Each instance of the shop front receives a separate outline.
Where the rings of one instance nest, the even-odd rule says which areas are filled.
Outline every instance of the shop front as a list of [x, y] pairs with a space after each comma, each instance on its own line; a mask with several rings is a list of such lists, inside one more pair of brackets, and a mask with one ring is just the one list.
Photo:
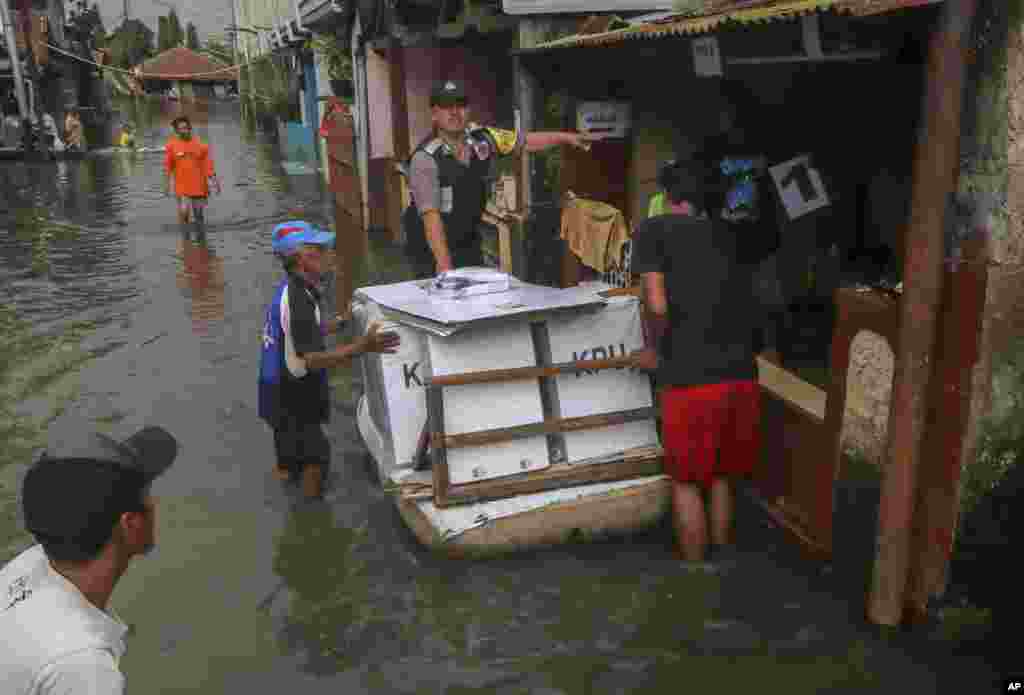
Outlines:
[[[619, 209], [632, 229], [650, 213], [659, 168], [668, 160], [699, 156], [728, 142], [725, 161], [755, 163], [758, 197], [750, 206], [760, 223], [750, 227], [749, 249], [773, 269], [786, 309], [778, 346], [781, 360], [760, 359], [765, 441], [764, 461], [753, 482], [764, 509], [816, 557], [832, 557], [834, 484], [848, 447], [879, 464], [885, 456], [889, 405], [893, 388], [917, 146], [922, 135], [929, 44], [942, 20], [942, 2], [896, 0], [870, 3], [838, 0], [817, 2], [722, 3], [698, 16], [668, 18], [615, 31], [566, 37], [517, 52], [523, 112], [535, 117], [542, 105], [561, 104], [564, 126], [582, 126], [596, 103], [608, 113], [626, 109], [630, 121], [584, 155], [562, 152], [557, 189], [541, 193], [559, 201], [569, 192]], [[957, 264], [982, 249], [948, 244], [938, 327], [935, 374], [928, 395], [931, 429], [942, 437], [927, 438], [924, 455], [947, 459], [955, 470], [966, 425], [963, 376], [977, 360], [977, 339], [986, 283], [985, 264]], [[587, 270], [567, 252], [562, 271], [563, 285], [586, 278]]]

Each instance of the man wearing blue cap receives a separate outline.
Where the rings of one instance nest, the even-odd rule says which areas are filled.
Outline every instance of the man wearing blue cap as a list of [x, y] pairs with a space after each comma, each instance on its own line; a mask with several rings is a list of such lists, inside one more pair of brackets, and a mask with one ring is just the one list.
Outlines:
[[267, 308], [263, 334], [259, 384], [259, 416], [273, 428], [276, 457], [275, 475], [282, 480], [293, 480], [301, 475], [304, 494], [311, 499], [320, 497], [330, 458], [330, 446], [321, 426], [329, 420], [329, 395], [326, 370], [349, 361], [352, 357], [370, 352], [394, 353], [400, 339], [395, 332], [379, 332], [376, 323], [357, 341], [326, 350], [325, 335], [336, 332], [340, 321], [322, 319], [320, 287], [324, 249], [334, 244], [335, 235], [302, 221], [289, 221], [274, 226], [272, 242], [272, 251], [282, 259], [287, 275], [281, 282]]
[[150, 490], [154, 480], [170, 467], [179, 450], [175, 438], [160, 427], [146, 427], [123, 442], [86, 430], [51, 432], [47, 449], [26, 474], [21, 488], [24, 525], [38, 542], [0, 569], [0, 683], [2, 692], [29, 695], [72, 694], [123, 695], [126, 681], [119, 668], [128, 628], [109, 605], [114, 588], [134, 558], [154, 549], [156, 504]]

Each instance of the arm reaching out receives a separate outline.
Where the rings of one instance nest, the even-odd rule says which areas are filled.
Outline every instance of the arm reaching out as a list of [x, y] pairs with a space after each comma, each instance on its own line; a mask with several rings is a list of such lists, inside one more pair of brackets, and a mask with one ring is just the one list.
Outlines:
[[603, 139], [597, 136], [571, 131], [562, 132], [556, 131], [539, 131], [527, 133], [526, 137], [525, 148], [528, 152], [537, 152], [561, 145], [569, 145], [585, 151], [589, 150], [592, 142]]
[[368, 353], [382, 353], [391, 354], [396, 352], [400, 344], [400, 337], [393, 331], [379, 332], [379, 324], [375, 322], [368, 329], [365, 335], [350, 343], [338, 347], [331, 351], [308, 353], [302, 355], [308, 369], [320, 369], [336, 367], [350, 360], [356, 356]]

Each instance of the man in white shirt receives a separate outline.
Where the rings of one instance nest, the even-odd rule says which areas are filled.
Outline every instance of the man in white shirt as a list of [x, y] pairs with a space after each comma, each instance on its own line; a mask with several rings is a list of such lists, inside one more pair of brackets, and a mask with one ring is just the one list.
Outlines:
[[117, 665], [125, 650], [124, 639], [128, 629], [108, 605], [113, 590], [134, 556], [147, 553], [154, 547], [155, 503], [150, 494], [151, 483], [171, 465], [179, 449], [175, 438], [160, 427], [146, 427], [122, 443], [98, 433], [50, 438], [52, 443], [27, 473], [21, 490], [25, 525], [38, 542], [0, 569], [0, 688], [7, 695], [122, 695], [126, 682]]

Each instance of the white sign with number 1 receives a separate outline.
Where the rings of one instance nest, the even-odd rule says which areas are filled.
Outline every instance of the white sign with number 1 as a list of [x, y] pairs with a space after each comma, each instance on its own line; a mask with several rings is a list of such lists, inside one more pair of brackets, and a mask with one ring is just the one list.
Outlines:
[[830, 205], [830, 200], [818, 171], [811, 167], [809, 155], [802, 155], [770, 167], [770, 172], [779, 195], [790, 219], [794, 220], [811, 212]]

